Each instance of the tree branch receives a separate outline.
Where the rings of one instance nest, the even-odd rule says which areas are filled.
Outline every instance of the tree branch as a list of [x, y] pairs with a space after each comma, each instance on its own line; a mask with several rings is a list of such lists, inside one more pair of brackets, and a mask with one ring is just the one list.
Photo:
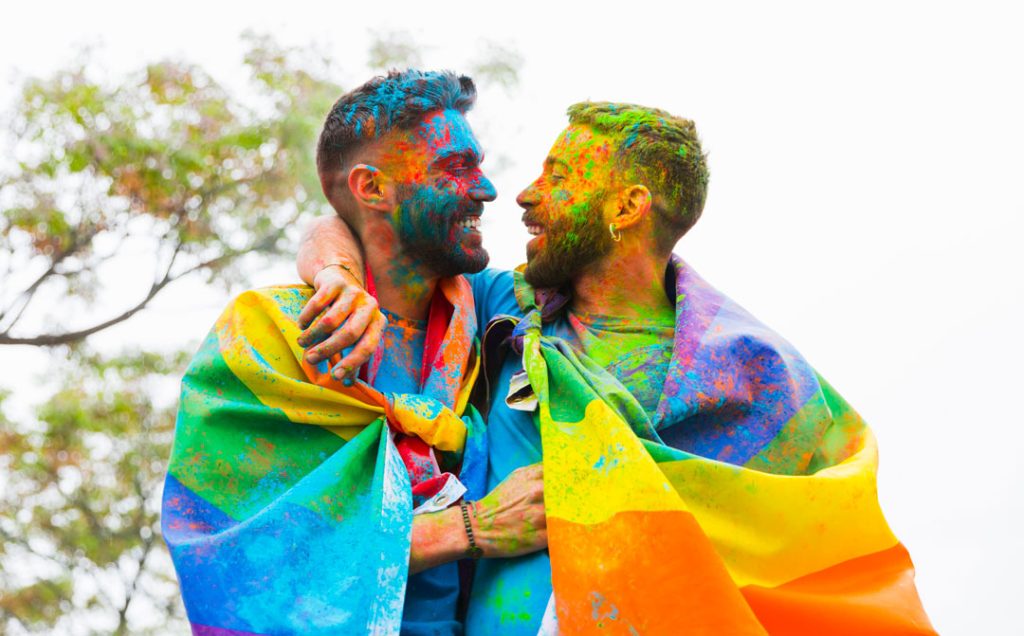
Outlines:
[[154, 544], [154, 534], [148, 538], [143, 540], [142, 546], [143, 550], [138, 560], [138, 570], [132, 578], [130, 582], [125, 581], [126, 589], [124, 604], [118, 609], [119, 617], [119, 624], [114, 634], [127, 634], [127, 621], [126, 614], [131, 602], [133, 599], [145, 567], [146, 562]]
[[[127, 621], [126, 614], [144, 571], [146, 562], [154, 544], [156, 535], [155, 533], [142, 540], [142, 552], [138, 559], [138, 568], [130, 581], [124, 580], [125, 590], [125, 597], [123, 605], [118, 609], [119, 615], [119, 623], [115, 634], [127, 634]], [[145, 514], [145, 496], [144, 487], [136, 472], [133, 478], [134, 491], [141, 501], [132, 527], [141, 529]]]
[[24, 337], [9, 336], [7, 332], [0, 333], [0, 345], [13, 345], [17, 344], [39, 346], [57, 346], [77, 342], [93, 334], [125, 321], [146, 307], [151, 300], [167, 285], [196, 271], [210, 267], [225, 261], [229, 261], [251, 251], [268, 249], [285, 231], [281, 228], [245, 249], [239, 250], [230, 250], [219, 256], [196, 264], [171, 277], [169, 270], [161, 280], [154, 282], [146, 296], [135, 305], [114, 317], [88, 328], [59, 334], [48, 334]]
[[166, 280], [154, 284], [144, 298], [138, 303], [129, 309], [114, 317], [101, 323], [85, 329], [60, 334], [44, 335], [25, 337], [13, 337], [6, 334], [0, 334], [0, 345], [9, 344], [23, 344], [39, 346], [55, 346], [73, 343], [126, 320], [145, 307], [159, 291], [171, 281]]
[[42, 284], [50, 277], [56, 274], [58, 265], [85, 245], [89, 244], [99, 231], [94, 227], [90, 231], [82, 233], [75, 231], [72, 235], [72, 240], [68, 247], [55, 254], [51, 260], [50, 266], [13, 301], [11, 305], [0, 312], [0, 321], [2, 321], [20, 300], [22, 305], [7, 326], [0, 332], [0, 336], [8, 334], [21, 317]]

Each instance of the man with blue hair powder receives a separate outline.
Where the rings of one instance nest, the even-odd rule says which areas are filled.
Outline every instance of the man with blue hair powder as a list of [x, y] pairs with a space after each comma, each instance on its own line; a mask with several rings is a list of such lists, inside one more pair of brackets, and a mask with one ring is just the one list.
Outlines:
[[358, 311], [384, 311], [391, 320], [377, 332], [384, 342], [357, 378], [333, 376], [326, 362], [309, 360], [300, 346], [297, 318], [310, 293], [306, 287], [274, 287], [246, 292], [231, 302], [199, 349], [185, 377], [163, 504], [163, 531], [174, 562], [194, 634], [367, 633], [462, 634], [457, 607], [461, 586], [455, 561], [468, 556], [516, 556], [545, 546], [540, 467], [520, 470], [487, 495], [486, 460], [481, 417], [468, 400], [480, 372], [477, 324], [470, 285], [460, 274], [481, 270], [488, 263], [477, 225], [484, 203], [494, 199], [494, 188], [479, 169], [483, 153], [464, 116], [477, 95], [471, 79], [449, 73], [406, 71], [374, 79], [339, 99], [327, 117], [318, 148], [318, 170], [326, 197], [364, 245], [366, 266], [350, 272], [372, 291]]

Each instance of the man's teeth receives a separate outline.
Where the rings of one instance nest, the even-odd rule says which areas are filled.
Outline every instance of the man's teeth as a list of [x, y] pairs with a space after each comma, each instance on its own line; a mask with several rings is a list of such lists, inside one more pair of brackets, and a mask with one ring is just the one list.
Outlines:
[[542, 234], [543, 230], [542, 226], [538, 225], [529, 224], [526, 226], [529, 234], [535, 236]]
[[468, 217], [458, 223], [459, 227], [466, 229], [479, 229], [480, 225], [480, 217]]

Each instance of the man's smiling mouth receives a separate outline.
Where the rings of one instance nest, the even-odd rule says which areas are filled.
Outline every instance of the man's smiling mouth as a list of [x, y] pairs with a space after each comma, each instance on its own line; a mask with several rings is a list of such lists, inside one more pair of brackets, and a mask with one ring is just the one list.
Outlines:
[[543, 225], [537, 222], [529, 212], [523, 214], [522, 221], [530, 235], [537, 236], [543, 234], [545, 229]]

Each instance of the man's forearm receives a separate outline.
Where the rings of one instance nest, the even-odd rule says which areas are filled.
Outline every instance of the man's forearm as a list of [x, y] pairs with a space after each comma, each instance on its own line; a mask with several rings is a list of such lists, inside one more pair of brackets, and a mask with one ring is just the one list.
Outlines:
[[459, 506], [454, 506], [439, 512], [416, 515], [413, 521], [409, 569], [410, 575], [450, 562], [458, 560], [466, 556], [470, 548]]
[[297, 268], [300, 278], [309, 285], [313, 285], [316, 275], [325, 267], [332, 264], [343, 264], [350, 268], [352, 274], [363, 283], [364, 261], [361, 246], [345, 222], [335, 216], [325, 216], [313, 219], [306, 227], [301, 240], [297, 260]]

